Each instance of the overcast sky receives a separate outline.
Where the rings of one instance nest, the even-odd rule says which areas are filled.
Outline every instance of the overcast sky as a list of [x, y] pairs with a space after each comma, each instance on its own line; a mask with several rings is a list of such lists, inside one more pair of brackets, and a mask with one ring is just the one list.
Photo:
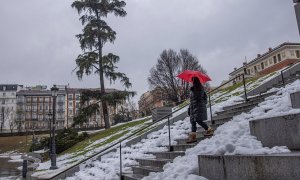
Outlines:
[[[150, 70], [155, 64], [160, 53], [165, 49], [171, 48], [177, 50], [185, 48], [198, 57], [201, 65], [206, 69], [213, 80], [211, 84], [216, 86], [226, 79], [233, 68], [241, 66], [246, 56], [249, 62], [258, 54], [266, 52], [269, 47], [274, 47], [284, 42], [299, 42], [299, 38], [292, 0], [127, 0], [126, 10], [128, 14], [125, 18], [108, 17], [107, 21], [117, 33], [117, 38], [114, 44], [105, 47], [104, 52], [112, 52], [120, 56], [119, 70], [127, 74], [133, 83], [133, 90], [138, 92], [137, 100], [141, 94], [149, 89], [147, 78]], [[82, 31], [82, 27], [77, 12], [70, 7], [72, 0], [7, 0], [1, 1], [0, 10], [0, 83], [13, 83], [22, 84], [26, 86], [40, 84], [50, 85], [54, 84], [68, 84], [72, 87], [99, 87], [98, 77], [94, 76], [85, 77], [80, 82], [72, 71], [75, 67], [75, 59], [81, 52], [78, 41], [74, 36]], [[122, 88], [118, 83], [109, 86], [111, 87]]]

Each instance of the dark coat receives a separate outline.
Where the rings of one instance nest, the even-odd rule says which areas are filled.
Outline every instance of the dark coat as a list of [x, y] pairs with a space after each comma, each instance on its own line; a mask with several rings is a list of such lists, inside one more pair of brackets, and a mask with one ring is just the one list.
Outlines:
[[206, 106], [207, 100], [207, 96], [204, 90], [205, 89], [195, 90], [192, 86], [191, 91], [190, 102], [189, 113], [191, 121], [195, 122], [199, 121], [203, 121], [207, 120], [207, 110]]

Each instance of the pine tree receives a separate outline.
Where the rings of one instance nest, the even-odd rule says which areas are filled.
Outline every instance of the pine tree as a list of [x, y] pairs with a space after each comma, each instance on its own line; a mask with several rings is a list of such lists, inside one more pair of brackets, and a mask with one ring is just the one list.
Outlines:
[[[85, 75], [89, 75], [94, 73], [99, 75], [100, 85], [101, 92], [98, 92], [102, 95], [106, 94], [105, 89], [104, 77], [110, 79], [110, 82], [120, 79], [123, 84], [126, 88], [130, 88], [131, 84], [128, 78], [124, 73], [116, 72], [117, 68], [116, 64], [121, 59], [116, 55], [110, 53], [106, 55], [103, 55], [103, 46], [107, 43], [113, 43], [116, 38], [116, 33], [103, 19], [107, 18], [108, 14], [113, 14], [116, 16], [124, 17], [128, 13], [123, 9], [126, 4], [124, 1], [116, 0], [77, 0], [73, 2], [71, 6], [77, 10], [79, 15], [81, 15], [80, 20], [84, 26], [82, 34], [76, 35], [79, 40], [80, 44], [83, 54], [81, 54], [77, 57], [76, 61], [77, 69], [76, 74], [80, 80]], [[102, 103], [102, 109], [104, 117], [105, 127], [106, 129], [110, 128], [107, 103], [105, 98], [100, 98]]]

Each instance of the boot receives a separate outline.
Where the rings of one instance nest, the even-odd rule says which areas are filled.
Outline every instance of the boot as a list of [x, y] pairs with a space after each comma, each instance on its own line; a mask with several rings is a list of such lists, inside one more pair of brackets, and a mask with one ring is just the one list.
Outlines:
[[213, 136], [214, 131], [210, 126], [207, 131], [206, 129], [206, 131], [202, 134], [205, 136]]
[[189, 137], [187, 141], [186, 142], [187, 144], [192, 143], [198, 142], [197, 141], [197, 136], [196, 132], [193, 132], [189, 134]]

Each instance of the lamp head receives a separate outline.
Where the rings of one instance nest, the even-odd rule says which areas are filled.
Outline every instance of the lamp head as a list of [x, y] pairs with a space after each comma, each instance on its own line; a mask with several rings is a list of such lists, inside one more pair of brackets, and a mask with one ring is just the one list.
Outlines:
[[59, 90], [56, 86], [55, 84], [51, 89], [52, 97], [57, 97], [58, 91]]

